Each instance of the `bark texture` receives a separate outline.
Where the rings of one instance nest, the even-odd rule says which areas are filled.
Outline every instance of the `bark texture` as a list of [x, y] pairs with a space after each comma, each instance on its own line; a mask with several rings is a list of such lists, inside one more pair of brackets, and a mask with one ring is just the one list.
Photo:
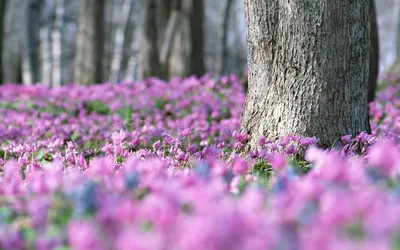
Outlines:
[[104, 20], [105, 0], [80, 0], [79, 11], [79, 20], [76, 53], [74, 76], [74, 82], [78, 84], [85, 85], [102, 82], [102, 75], [103, 43], [104, 37], [103, 33], [104, 27]]
[[377, 79], [379, 71], [379, 42], [377, 22], [376, 15], [376, 10], [374, 0], [369, 0], [370, 4], [370, 14], [371, 32], [370, 61], [370, 68], [368, 86], [368, 102], [372, 102], [374, 100], [377, 84]]
[[272, 137], [279, 137], [288, 135], [315, 136], [319, 138], [321, 146], [330, 147], [342, 135], [350, 134], [354, 135], [362, 131], [369, 131], [367, 91], [369, 75], [370, 49], [370, 9], [369, 0], [325, 0], [321, 1], [309, 0], [298, 1], [280, 0], [245, 0], [245, 9], [247, 32], [247, 43], [249, 74], [249, 90], [242, 119], [242, 130], [250, 133], [250, 146], [255, 147], [258, 139], [261, 135]]

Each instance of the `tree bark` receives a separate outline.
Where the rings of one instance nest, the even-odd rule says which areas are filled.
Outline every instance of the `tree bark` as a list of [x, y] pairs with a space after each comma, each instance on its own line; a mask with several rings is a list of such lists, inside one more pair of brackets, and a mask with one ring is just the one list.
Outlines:
[[104, 34], [103, 36], [104, 28], [104, 12], [105, 0], [80, 0], [79, 13], [79, 28], [77, 40], [76, 54], [74, 76], [74, 82], [83, 85], [88, 85], [102, 82], [102, 64], [104, 45], [103, 47]]
[[144, 6], [143, 17], [141, 21], [140, 34], [139, 36], [140, 42], [138, 76], [141, 80], [152, 76], [161, 76], [161, 71], [160, 64], [158, 56], [159, 56], [158, 50], [157, 39], [156, 5], [156, 0], [145, 0]]
[[249, 90], [242, 119], [242, 130], [248, 132], [251, 147], [256, 147], [258, 138], [263, 135], [274, 138], [290, 135], [307, 136], [315, 136], [320, 139], [320, 145], [326, 147], [332, 146], [342, 135], [350, 134], [355, 135], [363, 131], [370, 132], [367, 94], [369, 71], [370, 53], [364, 53], [370, 50], [370, 6], [368, 0], [335, 0], [317, 1], [313, 0], [293, 1], [267, 0], [245, 0], [245, 9], [247, 32], [247, 45], [249, 76]]
[[369, 0], [370, 4], [370, 19], [371, 31], [370, 62], [370, 66], [368, 86], [368, 102], [370, 102], [374, 101], [375, 97], [376, 88], [377, 84], [377, 80], [379, 71], [379, 40], [377, 23], [376, 14], [376, 10], [374, 0]]

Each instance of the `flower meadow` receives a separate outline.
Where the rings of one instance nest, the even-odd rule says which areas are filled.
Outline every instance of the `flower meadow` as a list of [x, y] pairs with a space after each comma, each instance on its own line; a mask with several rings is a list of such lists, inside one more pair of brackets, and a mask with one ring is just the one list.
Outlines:
[[376, 101], [370, 104], [371, 125], [374, 133], [338, 138], [341, 146], [325, 150], [317, 147], [318, 139], [289, 136], [275, 140], [271, 138], [259, 138], [257, 150], [245, 151], [248, 135], [240, 132], [240, 118], [245, 99], [245, 88], [236, 75], [216, 79], [207, 74], [201, 78], [175, 78], [168, 83], [154, 78], [138, 82], [107, 83], [85, 87], [69, 85], [54, 90], [40, 86], [0, 85], [0, 249], [16, 249], [173, 250], [217, 250], [368, 249], [400, 249], [400, 84], [397, 78], [386, 79], [390, 84], [378, 94]]

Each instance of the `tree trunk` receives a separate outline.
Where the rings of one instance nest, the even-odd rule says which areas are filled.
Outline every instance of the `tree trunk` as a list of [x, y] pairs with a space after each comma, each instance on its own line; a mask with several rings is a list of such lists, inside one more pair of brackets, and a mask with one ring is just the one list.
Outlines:
[[27, 2], [22, 0], [14, 0], [12, 1], [7, 1], [5, 14], [4, 19], [5, 24], [3, 27], [3, 45], [2, 56], [3, 66], [2, 70], [3, 78], [3, 82], [14, 83], [22, 83], [22, 67], [23, 49], [24, 31], [25, 23], [20, 21], [24, 19], [24, 10], [26, 10]]
[[318, 1], [313, 0], [293, 1], [263, 0], [245, 0], [245, 9], [247, 32], [247, 43], [249, 74], [249, 90], [242, 119], [242, 130], [249, 133], [250, 147], [256, 147], [258, 138], [263, 135], [274, 138], [290, 135], [307, 136], [315, 136], [320, 139], [320, 145], [326, 147], [332, 146], [342, 135], [350, 134], [355, 135], [362, 131], [370, 132], [367, 95], [370, 54], [364, 52], [370, 50], [370, 6], [368, 0], [340, 0]]
[[145, 0], [143, 13], [143, 17], [141, 21], [140, 34], [139, 36], [140, 42], [138, 76], [141, 80], [152, 76], [161, 76], [161, 70], [158, 56], [157, 35], [156, 10], [156, 0]]
[[52, 32], [52, 60], [53, 64], [52, 77], [52, 87], [60, 87], [63, 82], [62, 76], [62, 71], [64, 66], [63, 63], [62, 48], [63, 44], [62, 39], [62, 33], [64, 22], [64, 12], [65, 8], [64, 4], [64, 0], [56, 0], [55, 7], [55, 11], [54, 28]]
[[227, 68], [229, 52], [228, 43], [227, 45], [228, 40], [229, 28], [229, 22], [231, 10], [234, 2], [234, 0], [226, 0], [225, 3], [223, 18], [221, 30], [222, 34], [221, 41], [221, 52], [220, 59], [219, 74], [222, 75], [227, 74]]
[[[396, 47], [396, 55], [394, 63], [390, 66], [386, 73], [390, 75], [400, 75], [400, 17], [398, 20], [397, 28]], [[400, 15], [400, 11], [399, 9], [399, 13]]]
[[[158, 28], [158, 37], [160, 38], [164, 38], [167, 28], [168, 21], [171, 14], [171, 10], [173, 2], [177, 0], [159, 0], [159, 15]], [[163, 45], [163, 39], [159, 39], [158, 45], [160, 50], [161, 50], [161, 46]]]
[[191, 0], [193, 5], [192, 6], [190, 24], [191, 22], [191, 38], [192, 48], [190, 60], [191, 64], [190, 74], [193, 74], [199, 77], [205, 74], [204, 57], [203, 47], [204, 45], [204, 24], [203, 26], [204, 18], [204, 4], [203, 0]]
[[379, 71], [379, 41], [377, 23], [376, 14], [376, 10], [374, 0], [369, 0], [370, 4], [370, 15], [371, 31], [370, 62], [370, 66], [368, 86], [368, 102], [372, 102], [374, 100], [375, 96], [376, 89], [377, 83], [377, 79]]
[[52, 58], [51, 54], [52, 42], [51, 36], [53, 29], [53, 25], [54, 7], [51, 1], [45, 0], [41, 1], [40, 15], [40, 19], [41, 19], [39, 32], [40, 40], [40, 55], [41, 75], [40, 80], [43, 85], [50, 87], [52, 83]]
[[2, 0], [4, 1], [0, 1], [0, 84], [4, 83], [3, 79], [2, 68], [3, 70], [2, 55], [3, 48], [4, 32], [4, 26], [5, 20], [6, 6], [7, 0]]
[[23, 61], [23, 72], [22, 78], [24, 84], [32, 84], [40, 81], [39, 62], [39, 42], [40, 18], [41, 0], [27, 0], [26, 13], [27, 13], [24, 17], [25, 29], [24, 27], [23, 54], [24, 52]]
[[[172, 14], [176, 11], [178, 14], [178, 19], [174, 33], [173, 41], [171, 46], [170, 55], [167, 62], [165, 63], [164, 68], [167, 68], [167, 72], [168, 78], [179, 76], [186, 77], [192, 74], [203, 75], [205, 71], [204, 66], [203, 44], [204, 42], [203, 25], [204, 7], [203, 0], [181, 0], [179, 5], [171, 7], [174, 9], [171, 12], [170, 19], [177, 18]], [[168, 26], [166, 34], [168, 36]]]
[[129, 20], [132, 13], [133, 8], [133, 4], [132, 0], [124, 0], [122, 6], [120, 19], [118, 23], [119, 24], [116, 30], [115, 34], [114, 51], [111, 64], [111, 73], [110, 80], [113, 82], [120, 82], [122, 74], [121, 73], [121, 66], [123, 56], [125, 41], [128, 37], [129, 30], [133, 28], [128, 28]]
[[80, 0], [79, 13], [79, 28], [77, 40], [76, 54], [74, 76], [74, 82], [78, 84], [85, 85], [102, 82], [103, 39], [104, 21], [105, 0]]

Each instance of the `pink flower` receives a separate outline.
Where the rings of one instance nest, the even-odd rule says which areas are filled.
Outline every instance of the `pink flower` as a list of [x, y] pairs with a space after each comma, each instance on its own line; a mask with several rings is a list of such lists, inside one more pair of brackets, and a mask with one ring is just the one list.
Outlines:
[[387, 140], [383, 140], [378, 142], [369, 148], [367, 158], [368, 156], [368, 163], [374, 167], [378, 167], [379, 169], [383, 171], [384, 174], [389, 175], [392, 171], [395, 166], [396, 163], [399, 156], [398, 149], [391, 141]]
[[249, 167], [247, 162], [244, 160], [240, 158], [238, 158], [234, 160], [233, 167], [233, 171], [235, 175], [241, 175], [245, 174], [248, 170]]
[[270, 163], [273, 169], [278, 170], [282, 169], [283, 168], [287, 165], [287, 161], [285, 156], [281, 153], [275, 153], [270, 160]]
[[80, 221], [72, 221], [68, 226], [68, 241], [71, 247], [76, 250], [98, 249], [102, 249], [99, 244], [99, 240], [98, 236], [96, 232], [96, 228], [91, 222], [87, 221]]

